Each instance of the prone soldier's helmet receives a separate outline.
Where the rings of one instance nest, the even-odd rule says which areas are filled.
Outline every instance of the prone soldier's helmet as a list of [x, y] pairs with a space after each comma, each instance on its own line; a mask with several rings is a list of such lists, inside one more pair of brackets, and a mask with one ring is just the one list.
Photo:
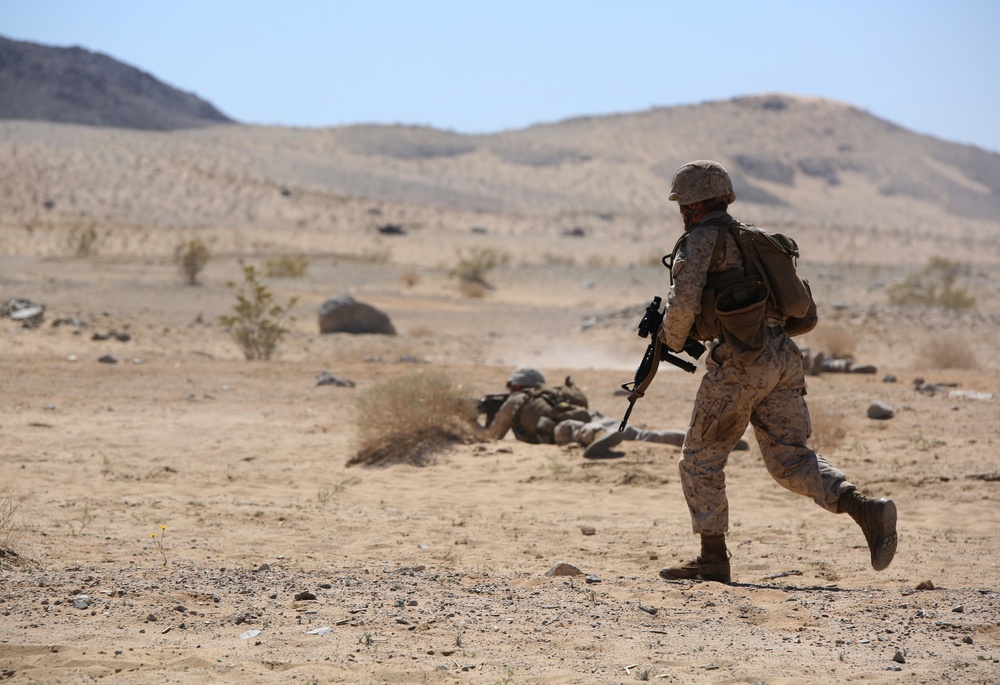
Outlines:
[[545, 378], [541, 371], [532, 367], [520, 367], [511, 374], [508, 380], [508, 387], [513, 386], [533, 387], [541, 385], [545, 383]]
[[679, 169], [673, 177], [670, 194], [668, 199], [684, 205], [717, 197], [724, 197], [730, 204], [737, 200], [729, 173], [722, 165], [717, 162], [709, 160], [697, 160], [686, 164]]

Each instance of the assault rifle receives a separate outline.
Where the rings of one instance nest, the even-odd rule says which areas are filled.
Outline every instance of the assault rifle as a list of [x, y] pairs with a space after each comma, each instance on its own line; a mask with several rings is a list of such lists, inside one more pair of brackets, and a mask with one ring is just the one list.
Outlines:
[[510, 395], [510, 393], [491, 393], [484, 396], [478, 400], [477, 405], [478, 413], [486, 415], [485, 427], [489, 428], [493, 422], [497, 413], [502, 405]]
[[[642, 396], [655, 375], [661, 361], [665, 361], [689, 373], [695, 373], [697, 366], [673, 354], [658, 338], [658, 333], [663, 321], [663, 314], [659, 311], [662, 300], [659, 296], [655, 296], [648, 306], [638, 326], [638, 335], [643, 338], [651, 337], [651, 341], [636, 372], [634, 381], [630, 384], [626, 383], [620, 387], [630, 393], [628, 398], [629, 404], [618, 431], [624, 431], [636, 400]], [[705, 345], [689, 336], [681, 350], [696, 360], [706, 351]]]

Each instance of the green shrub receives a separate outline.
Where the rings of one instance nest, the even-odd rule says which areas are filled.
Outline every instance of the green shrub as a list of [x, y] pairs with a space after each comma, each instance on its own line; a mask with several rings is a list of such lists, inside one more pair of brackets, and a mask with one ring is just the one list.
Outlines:
[[888, 293], [889, 301], [896, 305], [911, 305], [940, 306], [953, 309], [968, 309], [975, 305], [975, 297], [968, 294], [966, 287], [955, 286], [958, 276], [967, 273], [967, 267], [935, 256], [921, 272], [907, 277], [904, 281], [889, 288]]
[[198, 238], [178, 244], [175, 249], [175, 261], [186, 283], [190, 285], [198, 285], [200, 274], [210, 260], [210, 252], [206, 245]]
[[219, 316], [220, 325], [224, 326], [240, 346], [247, 360], [269, 360], [289, 330], [282, 325], [285, 320], [295, 320], [288, 314], [299, 298], [294, 297], [283, 307], [275, 303], [273, 295], [268, 288], [258, 282], [256, 271], [253, 266], [243, 266], [244, 282], [238, 285], [230, 281], [229, 286], [236, 290], [237, 301], [234, 307], [234, 315]]
[[379, 382], [358, 397], [356, 406], [359, 447], [357, 454], [347, 461], [347, 465], [386, 465], [396, 463], [408, 463], [421, 466], [427, 464], [435, 452], [453, 443], [476, 441], [474, 425], [477, 417], [476, 400], [467, 396], [444, 373], [418, 373]]

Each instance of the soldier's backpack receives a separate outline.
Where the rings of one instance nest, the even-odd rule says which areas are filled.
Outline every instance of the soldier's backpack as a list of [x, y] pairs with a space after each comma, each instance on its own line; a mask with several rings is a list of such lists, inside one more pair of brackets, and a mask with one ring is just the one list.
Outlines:
[[738, 356], [747, 361], [754, 360], [766, 343], [766, 319], [784, 320], [784, 330], [793, 337], [812, 331], [818, 322], [817, 308], [808, 281], [800, 278], [796, 270], [796, 261], [799, 256], [798, 246], [792, 238], [779, 233], [769, 233], [753, 225], [732, 221], [720, 225], [711, 262], [717, 262], [726, 234], [733, 236], [743, 256], [743, 267], [710, 274], [703, 294], [702, 314], [711, 335], [724, 338]]
[[591, 418], [588, 408], [588, 400], [584, 394], [568, 377], [566, 385], [552, 386], [543, 385], [523, 390], [530, 396], [514, 417], [513, 426], [516, 438], [529, 442], [553, 442], [552, 430], [558, 422], [570, 419], [580, 420], [586, 422]]

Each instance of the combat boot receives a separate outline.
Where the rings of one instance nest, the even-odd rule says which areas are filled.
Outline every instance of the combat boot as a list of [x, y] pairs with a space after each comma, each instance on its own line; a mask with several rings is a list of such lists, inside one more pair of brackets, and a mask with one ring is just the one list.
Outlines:
[[590, 459], [595, 459], [607, 457], [611, 449], [621, 443], [625, 437], [624, 433], [620, 431], [614, 431], [606, 429], [601, 429], [594, 437], [590, 444], [584, 449], [584, 457]]
[[689, 579], [698, 579], [719, 582], [727, 584], [731, 582], [731, 571], [729, 557], [724, 535], [702, 535], [701, 552], [695, 560], [676, 566], [663, 568], [659, 572], [659, 576], [666, 580]]
[[888, 498], [874, 499], [863, 496], [855, 490], [842, 493], [838, 501], [838, 513], [848, 513], [851, 517], [862, 529], [870, 550], [872, 567], [877, 571], [883, 570], [889, 566], [894, 557], [897, 545], [896, 521], [897, 517], [895, 503]]

